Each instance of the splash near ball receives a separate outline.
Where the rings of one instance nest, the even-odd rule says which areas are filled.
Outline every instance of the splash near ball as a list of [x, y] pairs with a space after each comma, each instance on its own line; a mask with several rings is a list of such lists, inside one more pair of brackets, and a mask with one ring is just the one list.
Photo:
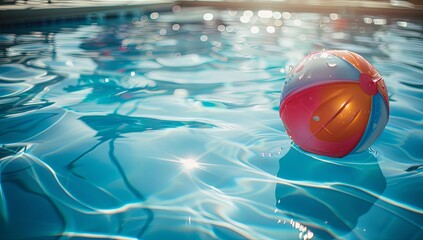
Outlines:
[[287, 133], [300, 148], [311, 153], [333, 157], [343, 157], [349, 154], [366, 150], [382, 132], [388, 122], [389, 112], [389, 103], [387, 89], [382, 77], [370, 63], [357, 53], [341, 50], [328, 50], [326, 51], [312, 53], [307, 56], [289, 72], [283, 87], [280, 104], [279, 113]]

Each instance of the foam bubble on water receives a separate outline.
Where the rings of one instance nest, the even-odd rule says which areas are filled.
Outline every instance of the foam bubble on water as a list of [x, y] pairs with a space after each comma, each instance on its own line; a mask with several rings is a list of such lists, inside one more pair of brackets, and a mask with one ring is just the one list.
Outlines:
[[203, 19], [206, 21], [210, 21], [213, 20], [214, 16], [212, 13], [206, 13], [203, 15]]
[[183, 9], [178, 5], [174, 5], [172, 8], [172, 11], [175, 13], [179, 12]]
[[254, 34], [260, 33], [259, 32], [260, 30], [258, 26], [253, 26], [250, 28], [250, 32]]
[[[310, 230], [306, 226], [299, 222], [294, 220], [295, 219], [290, 219], [289, 224], [290, 224], [292, 228], [296, 229], [300, 232], [298, 234], [299, 239], [300, 239], [304, 240], [313, 239], [314, 235], [314, 233]], [[287, 221], [284, 221], [284, 225], [286, 222]]]
[[154, 20], [158, 18], [159, 18], [160, 14], [157, 12], [153, 12], [150, 14], [150, 18], [153, 20]]
[[208, 36], [206, 35], [201, 35], [200, 37], [200, 41], [205, 42], [208, 40]]
[[180, 24], [174, 24], [173, 23], [172, 28], [174, 31], [178, 31], [180, 28]]
[[175, 89], [173, 95], [177, 97], [183, 98], [187, 98], [185, 97], [189, 96], [189, 93], [187, 89]]
[[249, 18], [253, 17], [254, 14], [253, 11], [249, 10], [245, 10], [243, 13], [243, 16], [249, 17]]
[[266, 29], [267, 32], [270, 33], [275, 33], [275, 27], [271, 26], [267, 26]]
[[160, 29], [159, 34], [163, 36], [167, 34], [167, 30], [165, 29]]
[[227, 26], [226, 28], [226, 32], [233, 32], [234, 31], [234, 27], [232, 26]]
[[250, 22], [251, 18], [245, 15], [244, 15], [240, 17], [240, 22], [245, 23], [246, 23]]
[[219, 25], [218, 26], [217, 28], [219, 32], [221, 32], [225, 31], [226, 28], [225, 25], [221, 25], [223, 24]]

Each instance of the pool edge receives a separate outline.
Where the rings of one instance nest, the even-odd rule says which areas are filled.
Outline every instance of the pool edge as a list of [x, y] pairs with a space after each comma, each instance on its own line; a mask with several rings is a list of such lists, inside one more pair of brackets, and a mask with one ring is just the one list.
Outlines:
[[278, 2], [264, 1], [259, 3], [257, 2], [250, 2], [228, 1], [223, 2], [211, 1], [176, 1], [175, 4], [185, 7], [202, 7], [206, 6], [215, 8], [232, 9], [265, 9], [278, 10], [292, 12], [306, 12], [329, 13], [342, 13], [364, 15], [379, 15], [384, 16], [417, 19], [423, 19], [423, 5], [415, 5], [411, 7], [401, 6], [394, 6], [386, 2], [354, 1], [346, 1], [326, 2], [324, 6], [320, 5], [315, 2], [306, 2], [302, 4], [297, 4], [288, 2]]

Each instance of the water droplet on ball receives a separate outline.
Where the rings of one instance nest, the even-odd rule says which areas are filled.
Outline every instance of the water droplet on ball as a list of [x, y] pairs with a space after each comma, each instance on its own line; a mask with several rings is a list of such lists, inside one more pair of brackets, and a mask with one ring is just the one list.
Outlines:
[[329, 67], [336, 67], [337, 65], [335, 61], [335, 58], [333, 56], [329, 55], [328, 56], [326, 59], [326, 62]]

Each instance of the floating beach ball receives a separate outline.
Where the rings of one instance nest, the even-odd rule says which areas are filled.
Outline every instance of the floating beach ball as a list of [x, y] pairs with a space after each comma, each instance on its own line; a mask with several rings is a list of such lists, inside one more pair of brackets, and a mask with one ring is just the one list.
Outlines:
[[382, 132], [388, 122], [389, 110], [389, 102], [386, 86], [381, 76], [371, 64], [357, 53], [341, 50], [329, 50], [310, 54], [303, 59], [290, 72], [287, 77], [282, 90], [279, 113], [287, 133], [300, 148], [306, 151], [321, 155], [333, 157], [343, 157], [351, 153], [364, 151], [371, 145]]

